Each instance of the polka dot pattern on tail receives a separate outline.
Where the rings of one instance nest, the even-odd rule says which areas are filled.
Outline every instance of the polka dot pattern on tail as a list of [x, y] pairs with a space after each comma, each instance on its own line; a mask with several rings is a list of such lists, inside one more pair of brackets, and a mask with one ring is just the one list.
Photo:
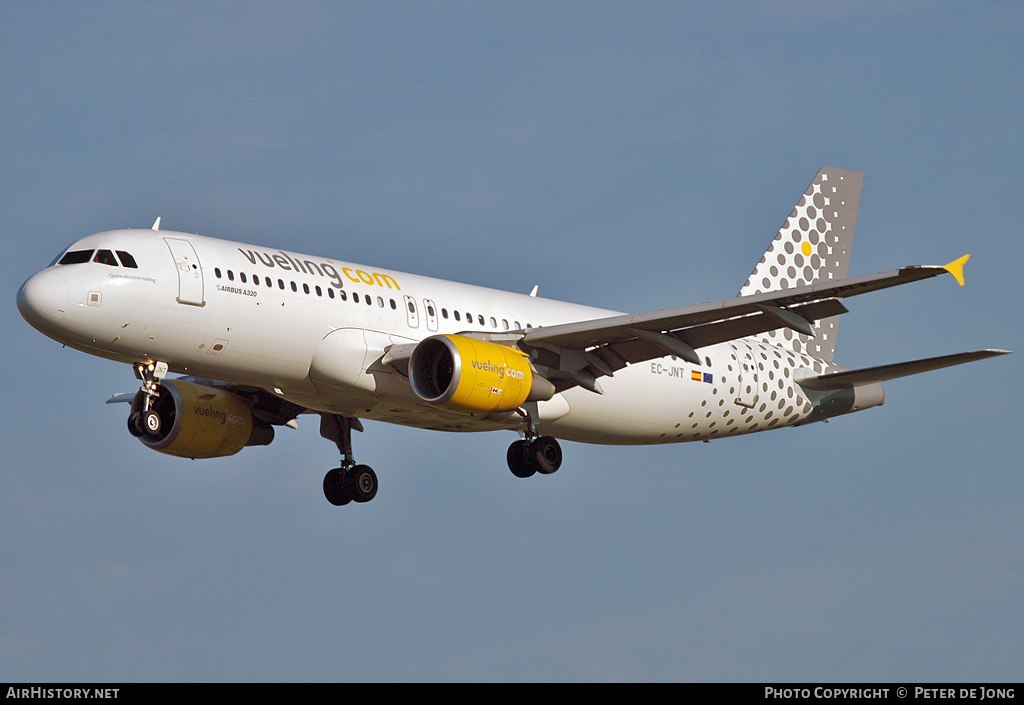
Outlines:
[[[818, 173], [780, 229], [739, 293], [743, 296], [799, 287], [822, 281], [843, 279], [847, 275], [863, 179], [863, 173], [832, 167], [823, 167]], [[814, 322], [814, 336], [798, 334], [787, 328], [771, 331], [754, 339], [771, 345], [776, 345], [828, 361], [833, 359], [838, 321], [838, 316]]]

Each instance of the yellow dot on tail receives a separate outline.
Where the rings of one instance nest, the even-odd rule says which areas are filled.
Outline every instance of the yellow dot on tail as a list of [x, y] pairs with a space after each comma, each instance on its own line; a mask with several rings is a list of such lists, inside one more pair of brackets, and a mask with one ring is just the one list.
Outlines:
[[810, 256], [812, 252], [812, 247], [810, 243], [805, 241], [802, 246], [802, 251], [805, 256]]

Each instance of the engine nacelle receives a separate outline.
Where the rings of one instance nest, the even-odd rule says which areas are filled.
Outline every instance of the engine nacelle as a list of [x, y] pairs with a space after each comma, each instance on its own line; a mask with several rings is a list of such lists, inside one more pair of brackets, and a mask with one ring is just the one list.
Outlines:
[[[172, 455], [196, 459], [233, 455], [247, 445], [266, 445], [272, 441], [274, 433], [270, 425], [254, 419], [248, 404], [243, 398], [226, 390], [183, 380], [164, 379], [158, 386], [158, 396], [150, 408], [159, 415], [160, 425], [156, 433], [143, 433], [139, 439], [149, 448]], [[133, 413], [141, 409], [141, 391], [133, 404]]]
[[425, 339], [417, 345], [409, 360], [409, 378], [414, 391], [422, 399], [432, 404], [470, 413], [485, 413], [514, 410], [529, 401], [549, 400], [555, 393], [555, 388], [549, 381], [534, 372], [526, 355], [517, 349], [459, 335], [437, 335]]

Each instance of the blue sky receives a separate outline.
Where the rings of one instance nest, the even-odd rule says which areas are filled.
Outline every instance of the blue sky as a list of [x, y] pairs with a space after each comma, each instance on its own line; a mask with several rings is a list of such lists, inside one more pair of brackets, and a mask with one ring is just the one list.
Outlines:
[[852, 300], [840, 328], [837, 362], [857, 367], [986, 347], [1022, 350], [1020, 163], [1024, 163], [1024, 9], [1017, 3], [506, 3], [256, 3], [0, 2], [0, 215], [4, 381], [0, 393], [0, 681], [393, 680], [1006, 681], [1020, 678], [1024, 539], [1019, 402], [1023, 390], [1020, 354], [888, 383], [886, 406], [824, 424], [702, 444], [630, 449], [564, 444], [566, 460], [557, 475], [520, 482], [504, 466], [508, 434], [455, 436], [372, 423], [355, 439], [357, 457], [377, 469], [382, 489], [373, 503], [338, 510], [325, 503], [319, 486], [337, 451], [308, 420], [266, 446], [215, 461], [183, 461], [147, 450], [126, 433], [123, 407], [103, 404], [110, 394], [137, 386], [129, 368], [62, 348], [21, 321], [14, 303], [17, 287], [76, 237], [116, 227], [148, 227], [158, 215], [166, 227], [493, 286], [628, 311], [642, 311], [734, 296], [819, 166], [830, 164], [867, 172], [850, 274], [945, 262], [970, 251], [965, 289], [944, 278]]

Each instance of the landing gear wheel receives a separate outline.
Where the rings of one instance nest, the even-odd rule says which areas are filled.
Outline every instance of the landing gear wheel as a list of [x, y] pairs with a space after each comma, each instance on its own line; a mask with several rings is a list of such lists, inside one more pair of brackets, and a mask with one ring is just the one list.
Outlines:
[[532, 441], [529, 446], [529, 450], [531, 463], [538, 473], [551, 474], [558, 470], [562, 461], [562, 452], [556, 439], [549, 436], [540, 436]]
[[142, 414], [142, 425], [146, 433], [151, 436], [158, 436], [161, 430], [162, 422], [160, 415], [156, 411], [151, 409]]
[[342, 506], [348, 504], [352, 498], [346, 482], [346, 475], [343, 468], [336, 468], [331, 470], [325, 475], [323, 483], [323, 488], [325, 496], [329, 503], [335, 506]]
[[165, 424], [169, 423], [168, 418], [173, 419], [173, 413], [168, 417], [162, 417], [155, 409], [160, 403], [161, 397], [160, 382], [166, 375], [168, 368], [167, 364], [162, 362], [144, 362], [135, 365], [136, 376], [142, 381], [142, 385], [133, 399], [127, 425], [130, 433], [136, 437], [150, 436], [159, 439], [164, 431]]
[[510, 470], [517, 477], [524, 478], [532, 476], [536, 473], [547, 474], [553, 473], [559, 469], [562, 459], [562, 452], [560, 446], [555, 438], [548, 436], [540, 436], [531, 441], [523, 440], [515, 441], [509, 447], [507, 453], [507, 462]]
[[359, 503], [367, 502], [374, 498], [377, 492], [378, 486], [377, 478], [373, 470], [368, 465], [357, 465], [347, 472], [346, 483], [348, 487], [348, 491], [352, 499]]
[[131, 435], [135, 437], [140, 437], [145, 435], [146, 431], [142, 423], [142, 414], [138, 412], [132, 412], [128, 419], [128, 429]]
[[536, 469], [530, 461], [530, 445], [528, 441], [524, 440], [520, 440], [512, 443], [509, 447], [507, 453], [507, 462], [510, 470], [516, 477], [525, 478], [535, 475]]
[[325, 496], [330, 503], [336, 506], [342, 506], [352, 501], [363, 503], [373, 500], [378, 490], [378, 481], [375, 473], [368, 465], [356, 465], [352, 455], [351, 434], [353, 429], [362, 430], [361, 424], [354, 418], [331, 414], [321, 414], [321, 436], [335, 442], [342, 456], [341, 467], [330, 470], [324, 478], [323, 486]]

